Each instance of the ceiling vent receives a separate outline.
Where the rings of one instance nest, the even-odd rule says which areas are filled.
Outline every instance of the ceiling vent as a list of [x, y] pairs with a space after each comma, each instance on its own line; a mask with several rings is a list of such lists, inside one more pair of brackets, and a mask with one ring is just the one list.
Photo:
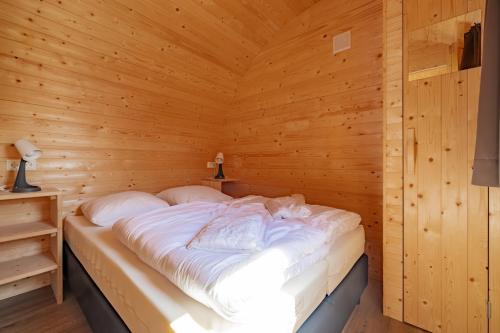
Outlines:
[[351, 48], [351, 31], [348, 31], [334, 36], [333, 39], [333, 54], [336, 54], [343, 51], [347, 50]]

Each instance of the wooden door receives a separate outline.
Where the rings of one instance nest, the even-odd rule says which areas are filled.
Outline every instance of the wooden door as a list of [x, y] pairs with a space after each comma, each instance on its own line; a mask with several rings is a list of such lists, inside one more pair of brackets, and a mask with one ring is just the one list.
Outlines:
[[405, 86], [404, 127], [404, 296], [404, 321], [433, 332], [469, 332], [479, 333], [488, 331], [487, 313], [486, 309], [488, 290], [488, 189], [470, 185], [475, 138], [480, 68], [408, 82]]

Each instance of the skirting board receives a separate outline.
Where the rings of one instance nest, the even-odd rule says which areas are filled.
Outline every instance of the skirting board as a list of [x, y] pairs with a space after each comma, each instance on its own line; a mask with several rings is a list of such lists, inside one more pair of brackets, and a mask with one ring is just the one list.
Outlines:
[[[354, 308], [359, 302], [362, 293], [368, 283], [368, 257], [364, 253], [348, 274], [332, 293], [327, 296], [300, 328], [296, 333], [311, 333], [315, 332], [334, 333], [341, 333]], [[75, 296], [94, 333], [125, 333], [130, 331], [85, 270], [68, 245], [64, 243], [64, 257], [65, 277], [72, 292]]]

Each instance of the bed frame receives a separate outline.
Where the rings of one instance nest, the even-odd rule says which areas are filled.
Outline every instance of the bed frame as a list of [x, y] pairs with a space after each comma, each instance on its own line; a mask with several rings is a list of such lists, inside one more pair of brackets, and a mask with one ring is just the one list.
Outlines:
[[[341, 333], [342, 330], [355, 306], [359, 303], [360, 297], [368, 282], [368, 258], [364, 253], [343, 280], [331, 294], [325, 298], [299, 329], [296, 333]], [[64, 248], [64, 274], [69, 286], [76, 298], [94, 333], [123, 333], [130, 332], [126, 325], [96, 285], [72, 251], [66, 242]]]

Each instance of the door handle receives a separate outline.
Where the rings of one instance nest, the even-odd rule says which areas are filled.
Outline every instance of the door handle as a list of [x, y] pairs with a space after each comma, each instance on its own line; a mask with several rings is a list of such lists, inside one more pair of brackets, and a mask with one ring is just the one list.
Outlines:
[[410, 176], [415, 174], [415, 153], [416, 147], [415, 132], [415, 128], [408, 128], [407, 132], [406, 141], [406, 156], [407, 168], [407, 172]]

